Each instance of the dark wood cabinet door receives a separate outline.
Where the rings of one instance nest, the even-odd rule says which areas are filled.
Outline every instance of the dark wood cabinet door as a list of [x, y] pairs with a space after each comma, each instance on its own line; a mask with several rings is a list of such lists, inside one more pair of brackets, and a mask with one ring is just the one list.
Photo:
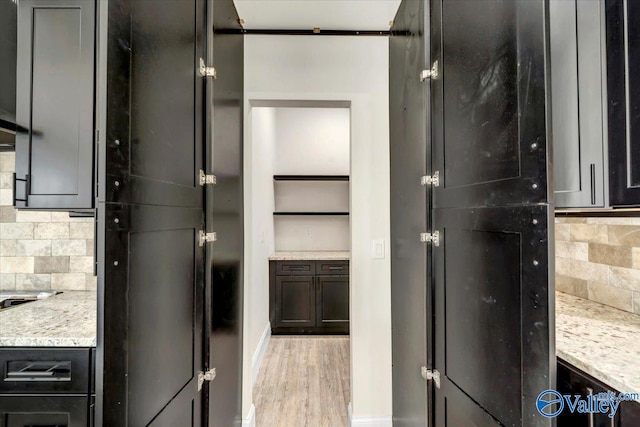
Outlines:
[[316, 278], [316, 327], [340, 328], [348, 332], [349, 324], [349, 277], [345, 276], [341, 277], [320, 276]]
[[210, 426], [231, 426], [241, 424], [242, 412], [243, 280], [243, 168], [242, 134], [243, 128], [243, 48], [244, 38], [232, 0], [210, 0], [209, 22], [213, 22], [214, 31], [206, 34], [211, 37], [209, 63], [217, 69], [217, 78], [207, 80], [207, 99], [213, 99], [212, 103], [207, 102], [207, 117], [214, 117], [207, 125], [208, 131], [206, 150], [206, 172], [216, 174], [217, 184], [206, 189], [206, 222], [208, 231], [217, 232], [217, 241], [207, 247], [206, 256], [207, 320], [205, 333], [208, 337], [208, 368], [216, 368], [217, 375], [214, 382], [209, 384], [207, 399]]
[[612, 206], [640, 205], [640, 115], [636, 114], [640, 106], [640, 36], [640, 3], [636, 1], [618, 0], [606, 0], [607, 67], [608, 115], [609, 143], [609, 180], [610, 202]]
[[430, 395], [428, 385], [420, 375], [416, 375], [416, 367], [430, 366], [431, 361], [427, 353], [427, 343], [432, 341], [432, 322], [427, 321], [431, 316], [429, 247], [415, 237], [428, 229], [430, 190], [420, 185], [418, 177], [431, 174], [429, 126], [429, 84], [418, 79], [422, 70], [429, 69], [429, 10], [427, 1], [403, 1], [394, 19], [389, 42], [390, 128], [391, 222], [391, 269], [393, 420], [395, 427], [423, 427], [427, 425]]
[[604, 130], [604, 112], [605, 76], [603, 68], [606, 58], [604, 42], [604, 10], [602, 1], [551, 0], [549, 4], [550, 34], [552, 116], [554, 185], [556, 208], [604, 207], [604, 161], [605, 157], [604, 144], [606, 137]]
[[0, 427], [87, 427], [88, 423], [88, 396], [4, 396], [0, 396]]
[[205, 227], [204, 190], [199, 184], [199, 171], [204, 168], [204, 79], [199, 73], [199, 59], [205, 55], [205, 1], [109, 0], [108, 8], [108, 30], [106, 37], [106, 135], [103, 145], [98, 212], [99, 316], [98, 346], [96, 357], [96, 422], [98, 426], [201, 426], [203, 421], [203, 395], [197, 378], [204, 367], [204, 242], [200, 243], [199, 234]]
[[18, 11], [18, 25], [16, 123], [25, 130], [16, 133], [16, 165], [15, 198], [17, 207], [39, 209], [87, 209], [93, 207], [94, 171], [94, 50], [96, 9], [95, 0], [20, 0]]
[[433, 169], [439, 172], [440, 182], [434, 191], [433, 208], [513, 205], [547, 203], [549, 198], [547, 134], [546, 123], [551, 121], [546, 106], [550, 99], [546, 90], [546, 51], [545, 30], [548, 26], [545, 0], [518, 1], [480, 0], [439, 0], [432, 3], [431, 22], [431, 61], [437, 65], [438, 77], [431, 80]]
[[12, 152], [15, 141], [15, 135], [6, 128], [15, 129], [16, 99], [16, 86], [17, 30], [17, 3], [10, 0], [4, 0], [0, 2], [0, 151], [8, 150]]
[[544, 0], [512, 1], [488, 0], [439, 0], [431, 2], [431, 60], [438, 63], [438, 77], [431, 80], [433, 168], [441, 173], [439, 186], [434, 188], [432, 232], [439, 231], [439, 242], [432, 244], [435, 340], [434, 368], [441, 378], [434, 387], [435, 425], [444, 427], [491, 426], [551, 427], [552, 422], [537, 412], [536, 399], [541, 392], [555, 386], [554, 314], [552, 301], [554, 290], [549, 268], [554, 251], [549, 232], [552, 216], [549, 201], [553, 186], [549, 179], [548, 124], [548, 61], [547, 54], [548, 2]]
[[316, 295], [314, 283], [316, 278], [307, 276], [280, 276], [276, 278], [276, 327], [314, 327], [316, 324]]

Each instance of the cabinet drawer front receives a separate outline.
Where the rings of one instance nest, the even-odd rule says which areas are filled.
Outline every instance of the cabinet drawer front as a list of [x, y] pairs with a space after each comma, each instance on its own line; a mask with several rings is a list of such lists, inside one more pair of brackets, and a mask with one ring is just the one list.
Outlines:
[[276, 263], [276, 275], [315, 275], [315, 261], [280, 261]]
[[0, 396], [0, 427], [21, 427], [44, 426], [87, 427], [88, 413], [88, 397], [67, 396], [59, 396]]
[[349, 261], [317, 261], [317, 267], [316, 265], [318, 275], [349, 275]]
[[54, 348], [40, 349], [0, 349], [0, 394], [15, 394], [26, 393], [31, 394], [52, 393], [85, 394], [89, 388], [89, 349], [58, 349]]

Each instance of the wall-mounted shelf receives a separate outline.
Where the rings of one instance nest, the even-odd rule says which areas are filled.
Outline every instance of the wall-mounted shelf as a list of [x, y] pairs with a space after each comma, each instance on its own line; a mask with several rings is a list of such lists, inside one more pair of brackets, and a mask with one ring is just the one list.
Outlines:
[[277, 181], [349, 181], [349, 175], [274, 175], [274, 180]]
[[276, 215], [299, 216], [303, 215], [310, 216], [327, 216], [331, 215], [336, 216], [345, 216], [349, 215], [349, 212], [275, 212], [272, 214]]

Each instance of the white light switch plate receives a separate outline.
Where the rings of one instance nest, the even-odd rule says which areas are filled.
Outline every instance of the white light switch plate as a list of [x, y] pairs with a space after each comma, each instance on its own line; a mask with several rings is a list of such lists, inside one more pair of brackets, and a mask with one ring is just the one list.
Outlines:
[[374, 259], [384, 259], [385, 257], [385, 240], [383, 239], [377, 239], [372, 241], [372, 254]]

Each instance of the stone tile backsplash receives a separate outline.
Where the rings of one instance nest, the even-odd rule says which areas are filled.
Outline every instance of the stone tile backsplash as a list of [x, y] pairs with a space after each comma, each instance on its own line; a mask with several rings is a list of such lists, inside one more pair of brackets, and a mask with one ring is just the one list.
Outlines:
[[640, 217], [593, 217], [586, 218], [556, 217], [555, 222], [556, 256], [556, 286], [557, 290], [640, 315]]
[[96, 290], [96, 278], [93, 274], [94, 268], [94, 225], [93, 218], [70, 218], [68, 212], [18, 211], [11, 206], [13, 198], [12, 176], [15, 166], [15, 153], [0, 153], [0, 290], [16, 291], [63, 290]]

